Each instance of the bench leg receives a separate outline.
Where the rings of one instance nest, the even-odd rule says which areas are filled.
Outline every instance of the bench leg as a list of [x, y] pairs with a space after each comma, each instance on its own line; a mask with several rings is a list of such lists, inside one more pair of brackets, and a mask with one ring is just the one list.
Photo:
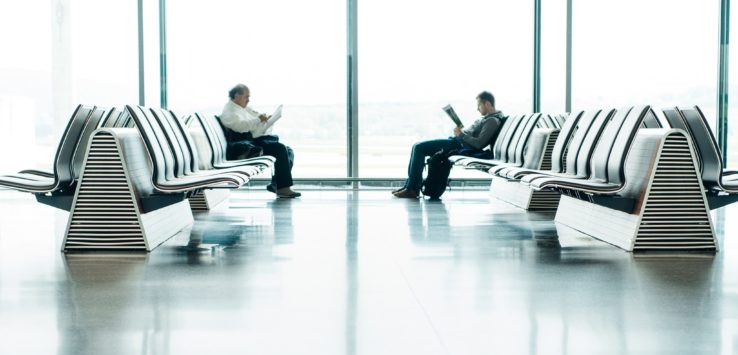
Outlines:
[[199, 192], [194, 196], [189, 199], [190, 206], [193, 213], [198, 212], [206, 212], [212, 210], [225, 200], [227, 200], [230, 195], [230, 189], [208, 189]]
[[490, 195], [500, 200], [530, 211], [555, 211], [559, 203], [560, 194], [556, 192], [546, 191], [534, 191], [527, 186], [515, 181], [509, 181], [500, 177], [494, 176], [490, 186]]
[[132, 184], [127, 165], [123, 160], [119, 143], [112, 135], [106, 132], [100, 132], [92, 138], [75, 195], [62, 247], [62, 251], [83, 250], [140, 250], [150, 251], [180, 231], [192, 225], [193, 217], [187, 202], [183, 200], [176, 203], [144, 214]]

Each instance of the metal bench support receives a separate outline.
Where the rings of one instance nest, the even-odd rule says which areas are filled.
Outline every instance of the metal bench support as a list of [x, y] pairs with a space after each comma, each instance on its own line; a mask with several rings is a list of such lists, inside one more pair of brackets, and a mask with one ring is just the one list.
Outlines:
[[499, 177], [493, 176], [490, 188], [490, 195], [495, 198], [526, 210], [535, 211], [555, 211], [559, 204], [559, 200], [561, 195], [557, 192], [549, 191], [535, 191], [517, 181], [510, 181]]
[[669, 250], [692, 251], [717, 251], [718, 247], [700, 175], [696, 165], [695, 154], [683, 131], [673, 131], [665, 137], [656, 153], [653, 166], [649, 167], [648, 182], [645, 190], [640, 196], [633, 213], [627, 213], [563, 195], [556, 215], [555, 221], [573, 228], [609, 243], [629, 251]]
[[107, 132], [99, 132], [92, 137], [72, 206], [62, 248], [63, 251], [82, 250], [143, 250], [150, 251], [180, 231], [192, 225], [193, 217], [189, 207], [185, 200], [142, 214], [143, 209], [132, 179], [150, 179], [151, 175], [146, 176], [148, 162], [142, 149], [139, 155], [142, 159], [132, 164], [126, 164], [119, 142], [114, 136]]
[[190, 207], [193, 213], [198, 212], [206, 212], [213, 209], [226, 200], [227, 200], [230, 195], [230, 189], [208, 189], [199, 192], [192, 197], [189, 198]]

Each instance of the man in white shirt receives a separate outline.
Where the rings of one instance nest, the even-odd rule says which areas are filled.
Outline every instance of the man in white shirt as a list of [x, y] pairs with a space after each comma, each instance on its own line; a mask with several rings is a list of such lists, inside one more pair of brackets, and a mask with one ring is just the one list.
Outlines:
[[[248, 107], [250, 92], [249, 88], [243, 84], [238, 84], [229, 91], [229, 100], [224, 107], [220, 119], [223, 126], [237, 133], [252, 133], [256, 138], [264, 133], [264, 128], [270, 116], [258, 112]], [[278, 197], [285, 198], [301, 197], [301, 193], [292, 190], [293, 181], [291, 173], [293, 156], [292, 149], [277, 141], [269, 139], [261, 141], [257, 140], [252, 142], [263, 147], [263, 154], [275, 157], [274, 173], [271, 184], [266, 188], [270, 191], [276, 193]]]

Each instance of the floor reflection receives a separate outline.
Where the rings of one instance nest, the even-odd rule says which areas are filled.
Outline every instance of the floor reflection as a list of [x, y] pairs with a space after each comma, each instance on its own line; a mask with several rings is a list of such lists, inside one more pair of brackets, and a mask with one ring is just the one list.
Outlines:
[[484, 353], [539, 354], [643, 353], [732, 354], [738, 343], [738, 283], [738, 255], [731, 216], [738, 208], [712, 212], [721, 247], [717, 254], [631, 254], [552, 221], [554, 215], [531, 213], [468, 193], [449, 192], [442, 201], [391, 199], [385, 191], [307, 191], [300, 200], [280, 200], [267, 193], [236, 193], [226, 206], [197, 216], [194, 224], [150, 253], [60, 253], [54, 235], [61, 216], [22, 198], [0, 206], [0, 255], [0, 353], [117, 354], [239, 354], [243, 353], [272, 354], [479, 354]]
[[274, 212], [273, 227], [274, 240], [276, 244], [290, 244], [294, 242], [295, 236], [293, 226], [293, 205], [300, 202], [293, 199], [279, 199], [279, 198], [268, 202], [266, 207]]
[[145, 278], [149, 255], [145, 253], [66, 253], [63, 257], [67, 280], [59, 291], [57, 311], [59, 335], [58, 354], [161, 353], [161, 349], [148, 349], [156, 343], [150, 341], [151, 334], [161, 334], [162, 316], [160, 309], [147, 293], [145, 285]]
[[406, 211], [408, 228], [411, 241], [417, 244], [436, 243], [448, 242], [452, 236], [447, 207], [442, 200], [425, 200], [421, 201], [407, 200], [404, 204]]
[[358, 201], [359, 193], [348, 194], [346, 204], [346, 216], [345, 221], [346, 225], [345, 258], [345, 265], [346, 269], [345, 278], [345, 289], [346, 295], [345, 306], [344, 339], [345, 347], [344, 354], [349, 355], [353, 355], [357, 354], [357, 328], [360, 327], [359, 291], [360, 287], [359, 264], [359, 255], [358, 250], [360, 223], [359, 214], [360, 207]]

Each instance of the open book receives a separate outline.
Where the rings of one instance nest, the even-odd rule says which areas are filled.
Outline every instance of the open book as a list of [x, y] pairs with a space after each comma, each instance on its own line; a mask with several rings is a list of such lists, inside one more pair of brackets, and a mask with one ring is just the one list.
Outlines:
[[281, 118], [282, 110], [283, 105], [279, 105], [274, 112], [269, 118], [266, 122], [262, 122], [252, 133], [253, 137], [256, 138], [262, 136], [266, 134], [270, 134], [272, 126]]
[[463, 127], [463, 124], [451, 105], [450, 104], [442, 108], [455, 124], [459, 128]]

